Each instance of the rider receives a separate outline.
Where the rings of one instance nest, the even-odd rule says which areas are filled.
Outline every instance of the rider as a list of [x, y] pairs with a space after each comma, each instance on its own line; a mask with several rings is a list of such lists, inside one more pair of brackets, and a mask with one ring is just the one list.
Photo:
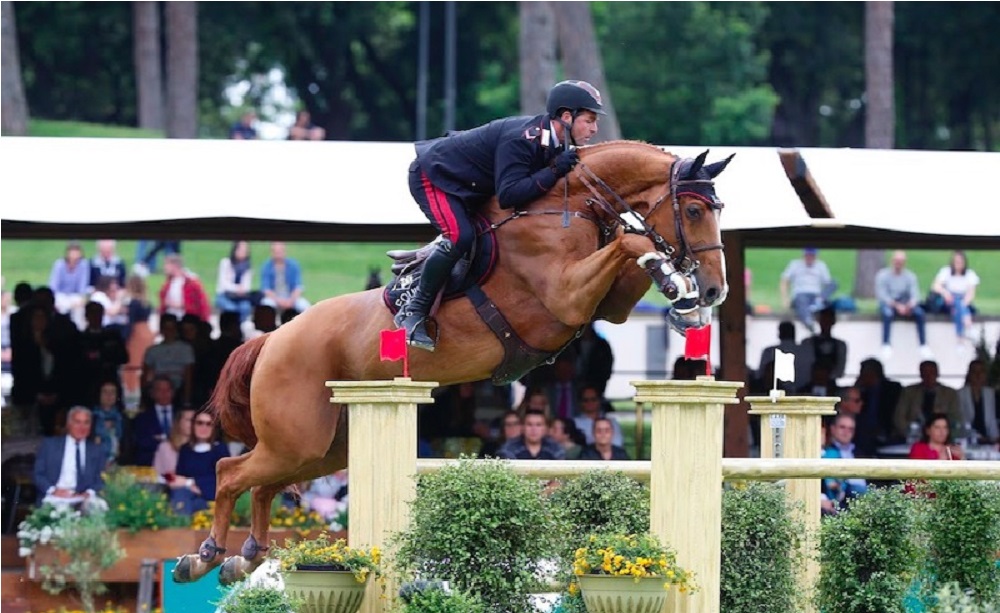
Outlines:
[[426, 259], [415, 293], [395, 317], [396, 326], [406, 328], [407, 343], [432, 352], [436, 341], [427, 332], [426, 321], [437, 294], [447, 280], [454, 265], [471, 249], [475, 231], [468, 215], [497, 195], [501, 209], [522, 209], [552, 189], [579, 161], [574, 147], [585, 144], [598, 132], [598, 115], [604, 115], [600, 93], [588, 82], [568, 79], [553, 86], [548, 95], [545, 114], [532, 117], [521, 116], [498, 119], [471, 130], [450, 133], [444, 137], [416, 143], [417, 156], [409, 170], [410, 191], [420, 208], [442, 236]]

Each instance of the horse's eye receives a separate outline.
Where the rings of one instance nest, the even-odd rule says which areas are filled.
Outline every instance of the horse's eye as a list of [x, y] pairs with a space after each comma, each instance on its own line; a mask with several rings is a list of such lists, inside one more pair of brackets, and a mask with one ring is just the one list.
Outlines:
[[702, 212], [702, 208], [700, 205], [692, 204], [686, 207], [685, 212], [687, 216], [690, 220], [695, 221], [701, 218]]

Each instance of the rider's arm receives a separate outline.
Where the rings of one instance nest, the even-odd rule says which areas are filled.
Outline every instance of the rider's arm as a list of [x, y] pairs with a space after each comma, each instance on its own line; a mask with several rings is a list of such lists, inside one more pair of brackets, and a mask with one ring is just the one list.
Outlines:
[[537, 170], [533, 168], [536, 144], [534, 140], [520, 138], [501, 143], [496, 151], [495, 182], [500, 207], [505, 209], [522, 207], [542, 196], [554, 187], [558, 179], [553, 169], [549, 165]]

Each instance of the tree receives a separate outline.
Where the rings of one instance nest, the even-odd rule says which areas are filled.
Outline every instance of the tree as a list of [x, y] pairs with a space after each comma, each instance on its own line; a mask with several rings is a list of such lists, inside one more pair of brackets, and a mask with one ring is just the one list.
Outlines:
[[532, 116], [545, 106], [548, 90], [555, 83], [556, 67], [556, 26], [552, 2], [519, 2], [519, 6], [520, 97], [521, 113]]
[[[865, 5], [865, 89], [866, 95], [865, 118], [865, 144], [868, 148], [891, 149], [894, 145], [895, 117], [893, 63], [894, 3], [889, 1], [867, 1]], [[879, 269], [885, 264], [885, 252], [880, 249], [864, 249], [857, 252], [854, 293], [855, 297], [870, 298], [874, 296], [874, 279]]]
[[160, 130], [164, 128], [164, 107], [161, 59], [159, 2], [145, 1], [132, 2], [133, 14], [133, 30], [134, 44], [133, 48], [137, 91], [138, 127], [143, 128]]
[[22, 136], [27, 134], [28, 122], [28, 107], [23, 84], [18, 47], [16, 22], [13, 2], [3, 1], [0, 5], [0, 37], [2, 39], [2, 66], [0, 70], [2, 77], [2, 85], [0, 85], [2, 124], [0, 131], [3, 135]]
[[198, 131], [198, 62], [197, 3], [188, 1], [166, 3], [165, 14], [167, 49], [167, 99], [166, 134], [168, 138], [196, 138]]
[[621, 132], [605, 76], [602, 59], [595, 31], [589, 2], [572, 1], [553, 3], [552, 9], [556, 16], [560, 49], [564, 72], [567, 78], [585, 80], [595, 86], [602, 94], [602, 105], [608, 116], [601, 118], [600, 130], [593, 142], [621, 139]]

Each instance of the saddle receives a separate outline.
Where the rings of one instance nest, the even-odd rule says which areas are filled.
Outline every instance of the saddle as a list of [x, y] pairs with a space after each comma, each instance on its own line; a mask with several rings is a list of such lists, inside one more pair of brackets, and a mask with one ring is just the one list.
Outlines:
[[[495, 268], [499, 255], [494, 233], [489, 221], [477, 214], [473, 219], [477, 236], [473, 248], [454, 267], [448, 281], [437, 297], [429, 315], [433, 317], [442, 302], [467, 296], [480, 316], [504, 347], [504, 357], [493, 373], [491, 379], [494, 385], [504, 385], [515, 381], [544, 362], [551, 364], [555, 359], [583, 330], [578, 330], [576, 336], [555, 352], [539, 350], [525, 343], [481, 288]], [[417, 287], [424, 262], [440, 237], [419, 249], [387, 251], [387, 255], [394, 261], [390, 268], [393, 276], [383, 292], [383, 301], [393, 315], [406, 305]]]

